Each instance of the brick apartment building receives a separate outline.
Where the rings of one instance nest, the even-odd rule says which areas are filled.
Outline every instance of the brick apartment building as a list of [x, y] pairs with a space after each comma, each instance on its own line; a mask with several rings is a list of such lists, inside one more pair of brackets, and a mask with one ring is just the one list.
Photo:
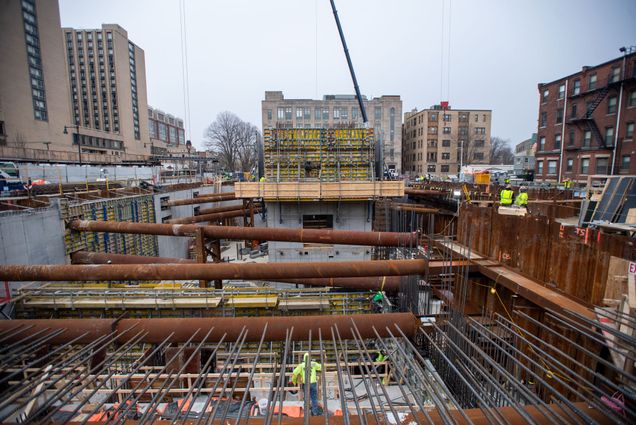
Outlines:
[[403, 166], [404, 174], [412, 177], [428, 175], [442, 178], [459, 175], [462, 165], [481, 164], [488, 164], [490, 160], [490, 142], [492, 115], [492, 110], [481, 110], [453, 109], [447, 105], [438, 104], [419, 111], [415, 110], [405, 113], [403, 128]]
[[567, 179], [584, 183], [589, 175], [618, 174], [636, 174], [636, 145], [634, 141], [634, 123], [636, 119], [636, 53], [630, 53], [599, 65], [583, 67], [581, 71], [554, 81], [538, 85], [540, 100], [538, 123], [535, 179], [539, 181], [558, 182]]

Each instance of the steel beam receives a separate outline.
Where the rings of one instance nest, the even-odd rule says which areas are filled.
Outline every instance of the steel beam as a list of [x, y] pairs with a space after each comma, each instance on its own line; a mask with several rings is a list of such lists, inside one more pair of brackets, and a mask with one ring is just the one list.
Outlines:
[[275, 281], [285, 283], [302, 284], [307, 286], [330, 287], [338, 287], [351, 289], [374, 290], [383, 290], [387, 292], [398, 292], [400, 289], [401, 276], [380, 276], [374, 277], [370, 276], [368, 277], [345, 277], [323, 278], [289, 279], [278, 279]]
[[195, 205], [199, 204], [216, 202], [234, 200], [236, 199], [234, 192], [229, 192], [227, 193], [221, 193], [201, 196], [194, 198], [188, 199], [167, 201], [164, 205], [171, 207], [174, 206]]
[[[192, 216], [169, 220], [168, 223], [173, 224], [190, 224], [202, 222], [214, 222], [222, 220], [228, 218], [233, 218], [238, 217], [249, 216], [251, 213], [250, 209], [245, 209], [241, 207], [240, 209], [234, 209], [229, 211]], [[259, 208], [256, 212], [260, 212]]]
[[[317, 229], [297, 229], [228, 226], [203, 226], [206, 237], [214, 239], [275, 241], [311, 243], [377, 246], [416, 246], [418, 242], [418, 233], [375, 232]], [[67, 225], [70, 229], [80, 231], [159, 235], [170, 236], [194, 236], [198, 226], [191, 224], [169, 224], [105, 221], [74, 220]]]
[[159, 264], [164, 263], [175, 264], [185, 264], [194, 263], [194, 261], [189, 259], [146, 256], [120, 254], [91, 252], [87, 251], [78, 251], [71, 254], [71, 263], [74, 264]]
[[206, 318], [172, 318], [126, 319], [116, 321], [109, 319], [50, 319], [0, 321], [0, 333], [21, 327], [25, 329], [3, 342], [7, 343], [16, 342], [39, 332], [65, 329], [65, 331], [49, 340], [48, 344], [62, 344], [81, 336], [75, 343], [85, 344], [114, 331], [122, 332], [132, 327], [134, 334], [145, 333], [140, 342], [149, 343], [160, 343], [172, 334], [168, 342], [181, 343], [189, 340], [198, 329], [200, 330], [191, 342], [199, 342], [209, 330], [213, 329], [208, 339], [209, 342], [217, 342], [226, 334], [227, 341], [237, 341], [243, 327], [247, 330], [247, 342], [258, 341], [267, 325], [265, 341], [280, 341], [285, 340], [287, 330], [293, 328], [293, 340], [300, 341], [308, 340], [310, 335], [317, 335], [319, 331], [330, 335], [332, 327], [337, 327], [345, 340], [354, 338], [351, 330], [353, 321], [364, 338], [375, 338], [374, 327], [382, 337], [389, 337], [388, 326], [394, 333], [397, 325], [408, 337], [413, 337], [420, 322], [412, 313], [385, 313], [378, 314], [266, 317]]
[[412, 260], [345, 261], [339, 262], [275, 263], [232, 263], [210, 264], [161, 264], [81, 265], [0, 265], [0, 280], [13, 281], [90, 281], [123, 280], [220, 280], [234, 279], [255, 280], [271, 280], [297, 278], [387, 276], [414, 275], [423, 274], [427, 266], [427, 260]]

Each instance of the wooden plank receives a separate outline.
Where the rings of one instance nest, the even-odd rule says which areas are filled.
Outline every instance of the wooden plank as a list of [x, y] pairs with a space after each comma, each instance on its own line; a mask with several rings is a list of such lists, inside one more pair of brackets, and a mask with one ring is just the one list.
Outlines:
[[604, 299], [613, 301], [612, 304], [621, 300], [623, 295], [627, 293], [627, 276], [629, 261], [612, 255], [610, 258], [607, 276], [606, 286], [605, 288]]
[[235, 197], [240, 198], [257, 198], [291, 200], [336, 199], [367, 199], [379, 197], [404, 197], [404, 181], [347, 181], [331, 183], [304, 181], [302, 182], [235, 182]]

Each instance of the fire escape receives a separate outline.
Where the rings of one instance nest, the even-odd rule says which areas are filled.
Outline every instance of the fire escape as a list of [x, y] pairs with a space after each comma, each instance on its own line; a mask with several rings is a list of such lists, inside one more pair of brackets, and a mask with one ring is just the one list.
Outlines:
[[582, 116], [570, 119], [567, 123], [575, 125], [585, 131], [589, 130], [592, 134], [593, 138], [598, 144], [598, 145], [605, 149], [613, 149], [613, 145], [608, 145], [605, 139], [601, 133], [593, 117], [594, 112], [607, 95], [610, 89], [615, 83], [608, 83], [605, 87], [598, 89], [591, 102], [587, 104], [585, 112]]

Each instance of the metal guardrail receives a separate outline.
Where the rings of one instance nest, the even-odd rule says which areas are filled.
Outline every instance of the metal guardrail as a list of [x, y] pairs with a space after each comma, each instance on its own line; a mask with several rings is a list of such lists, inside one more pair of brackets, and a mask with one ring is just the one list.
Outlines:
[[[18, 147], [0, 146], [0, 159], [14, 161], [60, 162], [65, 163], [79, 163], [78, 152], [26, 148]], [[151, 157], [147, 155], [139, 155], [122, 153], [121, 155], [99, 154], [82, 152], [82, 162], [96, 164], [118, 164], [134, 162], [140, 162], [147, 163], [151, 162]]]

